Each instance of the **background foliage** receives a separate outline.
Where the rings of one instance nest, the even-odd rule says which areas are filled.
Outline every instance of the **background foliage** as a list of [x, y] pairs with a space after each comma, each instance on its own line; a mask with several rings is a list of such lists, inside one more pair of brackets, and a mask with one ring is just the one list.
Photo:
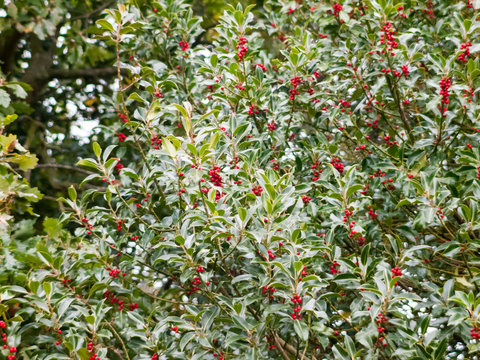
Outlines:
[[[6, 3], [0, 36], [2, 69], [1, 89], [0, 230], [2, 235], [0, 306], [4, 358], [47, 359], [446, 359], [476, 358], [479, 351], [479, 218], [480, 176], [478, 78], [480, 74], [478, 0], [298, 2], [267, 1], [249, 6], [211, 3], [212, 8], [177, 0], [151, 3], [66, 2], [57, 5], [31, 1]], [[87, 146], [71, 133], [78, 121], [98, 120], [99, 128]]]

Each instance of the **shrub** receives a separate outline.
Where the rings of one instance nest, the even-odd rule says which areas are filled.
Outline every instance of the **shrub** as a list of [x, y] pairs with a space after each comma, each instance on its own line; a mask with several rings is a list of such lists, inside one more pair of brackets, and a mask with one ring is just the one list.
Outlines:
[[7, 348], [2, 352], [34, 359], [437, 359], [476, 356], [480, 335], [478, 285], [480, 166], [477, 89], [479, 81], [478, 4], [461, 0], [446, 0], [441, 2], [353, 1], [319, 3], [266, 1], [262, 9], [236, 7], [226, 11], [213, 31], [211, 45], [198, 42], [201, 26], [187, 3], [176, 0], [138, 7], [134, 1], [109, 11], [98, 23], [98, 40], [116, 48], [118, 72], [115, 98], [103, 100], [119, 118], [114, 126], [102, 128], [90, 159], [81, 159], [78, 165], [93, 172], [84, 182], [96, 187], [78, 195], [73, 186], [64, 202], [66, 208], [59, 220], [47, 219], [44, 227], [48, 235], [14, 245], [5, 241], [3, 278], [13, 279], [16, 285], [1, 288]]

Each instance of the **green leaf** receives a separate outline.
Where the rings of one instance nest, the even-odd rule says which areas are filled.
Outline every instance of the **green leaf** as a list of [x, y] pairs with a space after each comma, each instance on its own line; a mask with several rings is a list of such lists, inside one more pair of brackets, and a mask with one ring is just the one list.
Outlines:
[[43, 226], [44, 230], [50, 238], [56, 238], [61, 234], [62, 228], [62, 224], [61, 224], [59, 219], [51, 218], [46, 217], [43, 222]]
[[357, 357], [355, 356], [356, 350], [355, 345], [352, 339], [347, 335], [346, 334], [344, 341], [345, 339], [345, 343], [347, 351], [351, 359], [355, 359]]
[[20, 170], [25, 171], [32, 169], [34, 169], [38, 162], [38, 158], [33, 154], [27, 153], [16, 157], [14, 161], [18, 163]]
[[0, 119], [0, 127], [2, 127], [8, 125], [13, 122], [18, 118], [18, 115], [14, 114], [10, 114], [12, 115], [7, 115], [3, 118]]
[[42, 286], [47, 296], [47, 298], [49, 298], [52, 290], [52, 284], [49, 282], [43, 282]]
[[295, 229], [292, 233], [291, 238], [292, 242], [294, 242], [295, 243], [299, 237], [301, 233], [301, 230], [299, 229]]
[[426, 314], [422, 319], [420, 323], [421, 334], [424, 336], [429, 326], [430, 322], [430, 315]]
[[97, 142], [93, 142], [92, 146], [93, 148], [94, 154], [98, 157], [100, 157], [101, 153], [102, 150], [100, 146]]
[[218, 58], [217, 54], [212, 54], [211, 58], [210, 59], [211, 66], [214, 68], [217, 66], [218, 62]]
[[183, 351], [187, 344], [197, 335], [196, 332], [192, 331], [193, 332], [188, 332], [183, 335], [180, 341], [179, 346], [180, 350]]
[[83, 159], [77, 162], [77, 166], [79, 166], [88, 167], [93, 169], [98, 170], [98, 167], [95, 161], [87, 159]]
[[184, 245], [185, 244], [185, 240], [183, 236], [179, 235], [175, 237], [175, 241], [180, 245]]
[[275, 200], [276, 196], [276, 192], [274, 187], [271, 184], [267, 183], [266, 182], [265, 187], [268, 193], [271, 200]]
[[109, 31], [113, 33], [114, 32], [114, 28], [112, 24], [106, 20], [104, 19], [99, 19], [101, 20], [97, 20], [96, 23], [98, 25], [104, 30], [105, 30]]
[[74, 186], [72, 184], [68, 189], [69, 198], [73, 201], [75, 202], [77, 198], [77, 193]]
[[294, 320], [294, 328], [295, 332], [302, 341], [307, 341], [309, 337], [309, 330], [307, 324], [302, 320]]
[[26, 98], [28, 94], [20, 84], [15, 84], [9, 83], [11, 84], [7, 84], [6, 87], [10, 88], [17, 97], [21, 99], [25, 99]]
[[166, 152], [170, 154], [171, 157], [175, 157], [176, 151], [175, 147], [173, 145], [168, 139], [164, 138], [162, 142], [162, 146]]
[[75, 299], [71, 297], [66, 297], [56, 304], [58, 320], [59, 318], [60, 320], [63, 315], [69, 308], [73, 301], [75, 301]]
[[237, 10], [237, 11], [234, 12], [234, 17], [236, 21], [237, 25], [241, 27], [243, 25], [244, 17], [244, 16], [242, 12]]
[[181, 112], [184, 118], [189, 118], [189, 115], [186, 109], [181, 105], [177, 104], [173, 104], [177, 109], [177, 110]]
[[303, 263], [300, 261], [295, 261], [294, 263], [294, 267], [297, 273], [303, 268]]
[[93, 315], [87, 315], [89, 316], [85, 316], [85, 320], [89, 323], [93, 325], [95, 322], [95, 316]]
[[363, 189], [363, 185], [357, 184], [356, 184], [349, 187], [346, 193], [346, 198], [348, 198], [354, 193], [362, 189]]
[[141, 103], [146, 103], [146, 100], [142, 98], [139, 94], [134, 92], [129, 95], [128, 100], [132, 100], [137, 101]]
[[7, 108], [10, 104], [11, 100], [10, 96], [5, 90], [1, 89], [0, 90], [0, 106]]
[[85, 348], [81, 348], [76, 351], [76, 352], [80, 359], [81, 360], [89, 360], [91, 357], [90, 352]]
[[241, 206], [238, 210], [239, 215], [241, 220], [243, 221], [241, 222], [244, 222], [247, 216], [247, 211], [242, 207]]
[[368, 261], [368, 259], [370, 252], [371, 245], [369, 244], [366, 244], [362, 250], [361, 257], [361, 261], [363, 265], [366, 265]]
[[444, 356], [443, 356], [447, 348], [448, 340], [447, 338], [444, 338], [440, 343], [435, 350], [434, 354], [434, 358], [435, 360], [439, 360], [444, 359]]

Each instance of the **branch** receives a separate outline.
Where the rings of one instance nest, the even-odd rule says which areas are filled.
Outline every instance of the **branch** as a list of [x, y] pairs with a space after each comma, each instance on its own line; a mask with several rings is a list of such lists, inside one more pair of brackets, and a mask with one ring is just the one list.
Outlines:
[[[274, 334], [275, 338], [274, 339], [276, 343], [282, 346], [285, 350], [291, 354], [296, 356], [296, 350], [292, 345], [288, 344], [277, 334]], [[308, 357], [304, 356], [304, 359], [306, 360], [310, 360]], [[316, 359], [312, 354], [312, 360], [316, 360]]]
[[278, 336], [275, 335], [274, 337], [274, 341], [284, 360], [290, 360], [289, 356], [288, 355], [284, 349], [283, 349], [282, 345], [279, 341]]
[[105, 68], [91, 68], [69, 69], [53, 69], [49, 71], [50, 78], [64, 79], [87, 78], [98, 78], [114, 76], [116, 73], [116, 69], [113, 67], [107, 67]]
[[40, 168], [57, 168], [69, 170], [76, 172], [80, 172], [89, 175], [95, 173], [78, 167], [76, 167], [68, 165], [53, 163], [46, 163], [44, 164], [37, 164], [35, 168], [35, 169]]
[[108, 7], [109, 7], [116, 2], [114, 1], [110, 1], [106, 3], [88, 13], [73, 17], [70, 20], [70, 22], [72, 22], [79, 19], [87, 19], [91, 17], [93, 15], [97, 13], [101, 12]]

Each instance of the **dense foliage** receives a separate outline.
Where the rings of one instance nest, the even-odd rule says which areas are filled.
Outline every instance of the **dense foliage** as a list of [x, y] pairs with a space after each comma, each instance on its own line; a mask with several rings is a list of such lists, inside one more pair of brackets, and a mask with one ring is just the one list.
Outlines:
[[[79, 192], [72, 185], [62, 201], [61, 217], [43, 219], [43, 235], [35, 235], [27, 202], [41, 197], [19, 176], [34, 165], [37, 160], [2, 131], [14, 116], [2, 120], [0, 206], [7, 216], [0, 217], [2, 236], [0, 306], [4, 359], [303, 359], [476, 359], [480, 350], [480, 256], [480, 136], [478, 91], [480, 70], [479, 1], [466, 0], [301, 2], [264, 1], [263, 7], [229, 7], [209, 34], [209, 43], [188, 1], [170, 0], [139, 7], [133, 0], [105, 10], [96, 24], [96, 45], [115, 50], [113, 79], [101, 101], [105, 117], [117, 119], [95, 136], [91, 155], [76, 164], [88, 174]], [[3, 100], [13, 91], [24, 97], [25, 85], [5, 82], [12, 88], [0, 91]], [[29, 192], [11, 191], [11, 186], [23, 186]]]

